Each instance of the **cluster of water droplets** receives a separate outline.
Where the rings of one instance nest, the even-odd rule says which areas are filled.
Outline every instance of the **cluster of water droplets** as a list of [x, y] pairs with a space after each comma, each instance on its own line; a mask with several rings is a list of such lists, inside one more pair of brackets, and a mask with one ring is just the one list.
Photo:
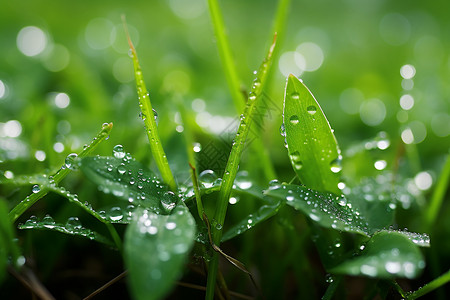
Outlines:
[[323, 226], [350, 232], [368, 233], [368, 225], [359, 212], [344, 196], [338, 196], [328, 193], [322, 193], [299, 186], [280, 184], [277, 182], [270, 182], [269, 189], [265, 192], [267, 195], [285, 199], [287, 204], [290, 205], [306, 214], [310, 219], [319, 223]]
[[423, 260], [417, 261], [416, 256], [410, 253], [402, 253], [399, 249], [394, 247], [394, 248], [380, 252], [375, 255], [364, 258], [364, 264], [354, 264], [347, 269], [350, 274], [357, 275], [361, 274], [366, 276], [373, 277], [379, 276], [381, 272], [386, 272], [389, 274], [396, 276], [404, 276], [410, 279], [416, 277], [417, 272], [425, 267], [425, 263]]
[[18, 229], [48, 229], [64, 233], [73, 235], [82, 236], [93, 240], [97, 238], [97, 234], [93, 231], [89, 229], [83, 227], [78, 217], [70, 217], [65, 224], [55, 222], [55, 221], [50, 215], [46, 215], [41, 219], [35, 216], [31, 216], [24, 224], [19, 224]]
[[390, 227], [389, 230], [391, 232], [396, 232], [401, 234], [405, 236], [415, 244], [418, 246], [423, 247], [429, 247], [430, 245], [430, 239], [429, 235], [425, 233], [421, 233], [409, 232], [407, 228], [405, 228], [402, 230], [397, 230]]

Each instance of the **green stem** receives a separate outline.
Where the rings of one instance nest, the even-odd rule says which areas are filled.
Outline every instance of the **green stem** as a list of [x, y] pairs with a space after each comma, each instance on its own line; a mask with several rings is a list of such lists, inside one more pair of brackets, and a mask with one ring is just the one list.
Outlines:
[[209, 10], [214, 29], [214, 33], [216, 37], [219, 55], [223, 64], [224, 69], [226, 78], [233, 101], [238, 113], [242, 113], [244, 109], [245, 103], [245, 99], [243, 94], [241, 91], [240, 82], [234, 61], [232, 57], [231, 50], [226, 34], [226, 31], [221, 12], [219, 5], [217, 0], [208, 0]]
[[436, 289], [442, 286], [448, 282], [450, 281], [450, 270], [448, 271], [419, 289], [414, 292], [409, 294], [407, 297], [408, 300], [416, 299], [427, 294]]
[[330, 284], [327, 289], [323, 297], [322, 296], [322, 300], [329, 300], [333, 299], [333, 295], [334, 295], [342, 279], [342, 276], [336, 276]]
[[[267, 71], [272, 59], [272, 54], [275, 47], [276, 35], [274, 40], [264, 61], [257, 73], [256, 77], [253, 83], [244, 112], [241, 116], [241, 120], [239, 126], [227, 163], [221, 185], [214, 217], [217, 224], [223, 225], [227, 209], [229, 199], [238, 169], [241, 155], [243, 151], [250, 127], [253, 121], [256, 105], [261, 97], [262, 87], [265, 85], [268, 73]], [[213, 299], [218, 263], [218, 253], [215, 253], [210, 263], [208, 275], [207, 290], [206, 299]], [[219, 247], [222, 235], [222, 231], [218, 229], [215, 225], [212, 229], [212, 235], [213, 243]]]
[[450, 155], [447, 155], [446, 161], [443, 168], [441, 172], [433, 193], [428, 207], [424, 214], [425, 220], [425, 227], [428, 232], [431, 229], [434, 223], [441, 208], [449, 182], [450, 174]]
[[139, 105], [142, 115], [142, 117], [149, 141], [152, 154], [164, 182], [167, 183], [172, 191], [177, 191], [176, 183], [172, 173], [165, 153], [161, 143], [155, 118], [149, 95], [144, 80], [142, 70], [140, 66], [136, 51], [129, 35], [126, 25], [125, 19], [123, 16], [124, 25], [130, 48], [133, 62], [137, 90], [139, 101]]
[[105, 220], [101, 221], [105, 224], [107, 228], [110, 233], [111, 237], [112, 237], [115, 244], [119, 251], [119, 252], [123, 253], [123, 250], [122, 241], [114, 226], [109, 222], [108, 222]]
[[[10, 220], [14, 222], [29, 208], [33, 205], [40, 199], [44, 197], [49, 191], [50, 187], [46, 186], [42, 186], [39, 192], [33, 193], [27, 197], [10, 211], [9, 216]], [[78, 155], [79, 158], [84, 157], [91, 153], [100, 143], [108, 137], [113, 125], [112, 123], [103, 123], [102, 129], [89, 145], [82, 150]], [[58, 172], [51, 177], [50, 184], [58, 185], [62, 180], [71, 170], [65, 167], [65, 164]]]

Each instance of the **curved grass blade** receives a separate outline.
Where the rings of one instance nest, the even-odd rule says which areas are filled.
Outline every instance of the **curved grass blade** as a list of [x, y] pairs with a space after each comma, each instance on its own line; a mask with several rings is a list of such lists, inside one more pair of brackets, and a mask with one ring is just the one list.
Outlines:
[[151, 211], [140, 208], [136, 210], [133, 220], [127, 228], [125, 235], [124, 252], [125, 263], [129, 271], [129, 282], [132, 293], [137, 300], [147, 300], [160, 299], [169, 292], [174, 285], [180, 274], [184, 263], [193, 244], [195, 235], [195, 222], [187, 207], [183, 204], [178, 206], [173, 210], [171, 215], [160, 215], [152, 213]]
[[347, 232], [352, 232], [367, 236], [372, 232], [362, 215], [357, 210], [353, 208], [351, 203], [343, 196], [339, 196], [329, 193], [315, 191], [302, 186], [292, 185], [282, 185], [282, 186], [270, 189], [265, 192], [266, 195], [279, 199], [296, 209], [302, 212], [309, 218], [321, 226]]
[[224, 234], [222, 238], [222, 243], [244, 233], [245, 232], [253, 228], [257, 225], [268, 219], [278, 213], [278, 212], [284, 204], [282, 201], [275, 201], [275, 202], [261, 206], [255, 213], [251, 214], [246, 218], [232, 227]]
[[32, 216], [23, 224], [19, 224], [17, 229], [28, 229], [47, 230], [60, 232], [69, 235], [78, 236], [106, 244], [106, 245], [113, 246], [114, 244], [108, 239], [102, 235], [90, 229], [83, 227], [81, 223], [77, 217], [70, 217], [65, 224], [60, 223], [56, 223], [51, 216], [47, 215], [39, 221], [36, 216]]
[[364, 276], [388, 279], [399, 277], [416, 278], [425, 267], [425, 262], [420, 251], [415, 244], [406, 237], [399, 233], [383, 231], [374, 235], [367, 243], [364, 249], [358, 257], [349, 260], [330, 270], [330, 272], [355, 276]]
[[18, 267], [21, 266], [19, 258], [20, 258], [20, 251], [15, 241], [13, 226], [8, 217], [8, 207], [6, 202], [2, 199], [0, 199], [0, 285], [3, 280], [6, 273], [7, 266], [10, 262], [10, 256], [14, 267]]
[[317, 101], [307, 87], [297, 78], [291, 74], [287, 80], [284, 103], [283, 119], [286, 141], [292, 166], [303, 184], [312, 189], [325, 192], [340, 194], [338, 187], [342, 156], [330, 125]]
[[[66, 167], [65, 163], [58, 172], [52, 176], [48, 176], [48, 185], [44, 185], [37, 190], [33, 191], [33, 193], [28, 196], [21, 202], [12, 209], [9, 214], [9, 218], [13, 221], [16, 221], [25, 211], [48, 193], [48, 186], [53, 185], [58, 185], [61, 180], [72, 170]], [[113, 125], [112, 123], [104, 123], [101, 130], [89, 145], [85, 146], [82, 151], [78, 154], [78, 158], [84, 157], [91, 153], [100, 143], [108, 137], [112, 129]]]
[[149, 141], [152, 154], [164, 182], [169, 185], [169, 186], [172, 191], [176, 191], [176, 183], [169, 166], [167, 158], [161, 143], [155, 118], [154, 117], [154, 111], [151, 104], [150, 97], [146, 88], [141, 67], [140, 66], [136, 51], [127, 30], [125, 19], [123, 16], [123, 21], [131, 52], [133, 63], [137, 90], [139, 101], [139, 106], [141, 110], [142, 116]]
[[158, 214], [169, 214], [179, 201], [178, 197], [168, 189], [167, 185], [159, 181], [150, 170], [130, 157], [116, 158], [118, 157], [87, 157], [80, 160], [79, 165], [81, 171], [91, 180], [97, 184], [104, 193], [110, 193], [117, 197], [123, 199], [136, 206], [142, 206]]

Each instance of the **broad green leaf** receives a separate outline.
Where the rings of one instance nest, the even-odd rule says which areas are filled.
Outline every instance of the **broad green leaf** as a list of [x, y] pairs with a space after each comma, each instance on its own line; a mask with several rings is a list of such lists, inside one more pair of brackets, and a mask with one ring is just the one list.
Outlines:
[[370, 231], [368, 225], [357, 210], [351, 205], [343, 195], [339, 196], [329, 193], [315, 191], [302, 186], [292, 185], [281, 185], [281, 186], [269, 188], [265, 193], [267, 195], [283, 201], [287, 204], [302, 212], [312, 220], [323, 227], [336, 229], [342, 231], [358, 233], [364, 235], [368, 235]]
[[334, 273], [358, 276], [365, 276], [389, 279], [397, 277], [416, 278], [425, 266], [425, 262], [421, 253], [417, 246], [410, 240], [400, 233], [394, 232], [381, 231], [373, 236], [367, 243], [359, 256], [349, 260], [330, 270], [330, 272]]
[[47, 215], [40, 220], [36, 216], [32, 216], [23, 224], [19, 224], [18, 229], [33, 229], [55, 231], [74, 236], [78, 236], [113, 246], [113, 243], [108, 239], [102, 235], [90, 229], [83, 227], [81, 223], [77, 217], [73, 217], [69, 218], [65, 224], [55, 222], [51, 216]]
[[268, 203], [262, 206], [255, 212], [232, 227], [224, 234], [222, 238], [222, 242], [229, 240], [251, 229], [257, 225], [275, 215], [284, 204], [282, 201], [275, 201], [272, 203]]
[[377, 230], [385, 229], [393, 224], [396, 207], [394, 196], [392, 192], [392, 184], [389, 176], [381, 176], [381, 175], [376, 178], [365, 178], [361, 180], [361, 184], [355, 187], [352, 187], [350, 192], [346, 197], [353, 207], [358, 210], [365, 219], [369, 225], [371, 234]]
[[158, 180], [151, 171], [144, 166], [127, 155], [123, 152], [124, 155], [118, 154], [117, 157], [87, 157], [80, 160], [80, 168], [85, 175], [91, 180], [96, 183], [103, 192], [112, 194], [127, 201], [136, 206], [140, 205], [158, 214], [168, 214], [176, 206], [178, 199], [176, 195], [168, 189], [166, 185]]
[[288, 77], [285, 92], [283, 119], [284, 132], [292, 166], [303, 184], [312, 189], [325, 192], [331, 192], [336, 194], [340, 194], [337, 184], [339, 183], [342, 157], [332, 130], [320, 106], [308, 88], [297, 78], [292, 74]]
[[129, 271], [129, 282], [135, 299], [144, 300], [160, 299], [168, 293], [180, 275], [187, 256], [193, 244], [195, 236], [195, 223], [193, 218], [189, 211], [183, 203], [174, 208], [171, 215], [162, 215], [156, 214], [149, 210], [138, 208], [135, 213], [132, 221], [125, 232], [124, 253], [125, 263]]
[[385, 230], [388, 232], [394, 232], [402, 235], [406, 237], [416, 245], [420, 247], [430, 247], [430, 238], [428, 234], [424, 233], [423, 234], [399, 230]]

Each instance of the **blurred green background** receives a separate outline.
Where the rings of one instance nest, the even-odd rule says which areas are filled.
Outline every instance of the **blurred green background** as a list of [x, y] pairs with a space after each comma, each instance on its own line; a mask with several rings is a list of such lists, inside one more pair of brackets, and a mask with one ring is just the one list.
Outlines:
[[[98, 154], [110, 155], [114, 145], [120, 144], [138, 160], [147, 163], [151, 161], [147, 138], [140, 117], [131, 61], [121, 19], [122, 14], [126, 15], [131, 37], [136, 47], [154, 108], [158, 111], [159, 128], [171, 164], [180, 182], [184, 182], [187, 172], [180, 119], [175, 99], [181, 99], [190, 114], [196, 140], [203, 146], [226, 135], [239, 113], [234, 108], [219, 57], [208, 12], [206, 0], [157, 0], [149, 1], [50, 1], [3, 1], [0, 12], [0, 174], [8, 178], [21, 174], [29, 174], [58, 169], [68, 154], [79, 151], [99, 130], [103, 122], [114, 122], [114, 128], [108, 141], [99, 147]], [[286, 76], [291, 73], [302, 78], [320, 103], [335, 133], [344, 155], [343, 175], [350, 181], [358, 182], [361, 177], [400, 168], [404, 177], [414, 178], [410, 187], [411, 194], [430, 193], [450, 145], [450, 1], [320, 0], [316, 1], [292, 1], [285, 33], [280, 36], [278, 53], [274, 61], [270, 83], [264, 92], [273, 109], [272, 114], [265, 118], [263, 138], [280, 180], [290, 180], [294, 175], [279, 130], [282, 120], [283, 96]], [[230, 1], [220, 1], [231, 46], [243, 89], [248, 91], [254, 71], [258, 68], [272, 39], [276, 1]], [[346, 164], [345, 159], [376, 149], [369, 154]], [[253, 163], [250, 152], [242, 169]], [[372, 142], [388, 140], [382, 147]], [[17, 202], [24, 197], [14, 197]]]

